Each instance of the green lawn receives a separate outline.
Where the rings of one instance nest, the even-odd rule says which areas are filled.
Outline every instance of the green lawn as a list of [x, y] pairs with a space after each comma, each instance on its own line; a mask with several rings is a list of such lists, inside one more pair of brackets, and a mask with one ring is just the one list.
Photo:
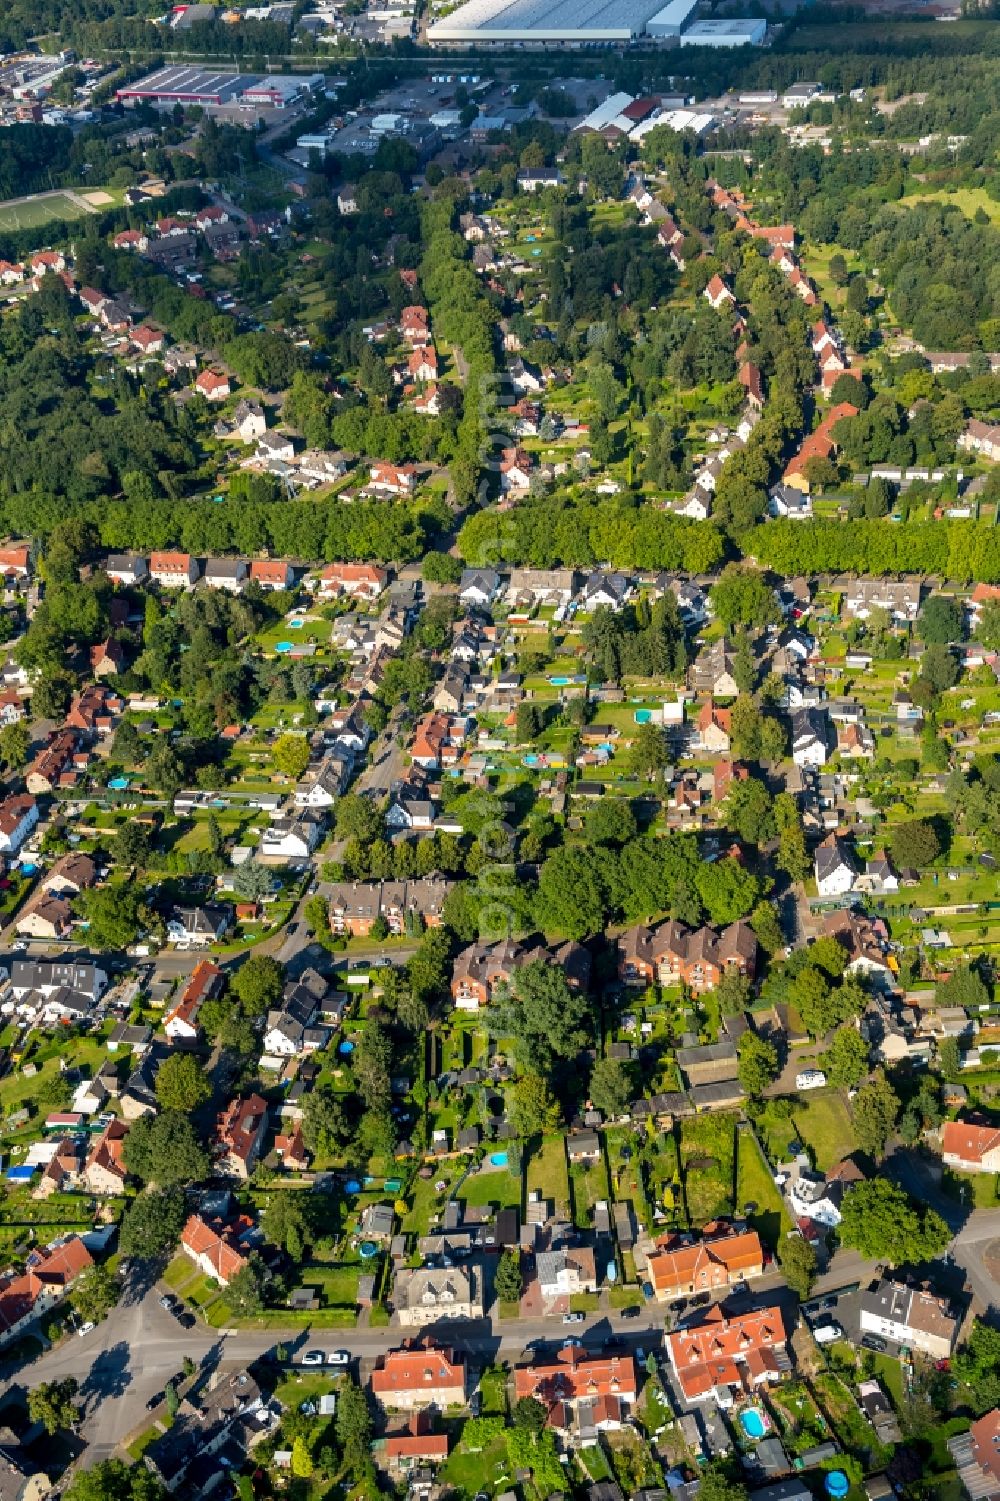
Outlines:
[[453, 1450], [439, 1476], [439, 1482], [445, 1490], [454, 1490], [464, 1497], [472, 1497], [484, 1490], [491, 1493], [496, 1489], [504, 1489], [510, 1476], [505, 1435], [501, 1434], [481, 1451], [473, 1451], [460, 1442]]
[[681, 1162], [688, 1215], [692, 1224], [698, 1226], [732, 1211], [732, 1201], [736, 1116], [721, 1114], [705, 1114], [684, 1120], [681, 1125]]
[[66, 193], [58, 193], [51, 196], [21, 203], [0, 203], [0, 232], [9, 233], [24, 229], [38, 229], [51, 222], [60, 220], [73, 221], [86, 217], [88, 211]]
[[526, 1186], [529, 1193], [534, 1190], [539, 1191], [544, 1199], [554, 1202], [556, 1215], [561, 1218], [569, 1217], [569, 1187], [564, 1140], [562, 1136], [533, 1137], [526, 1150]]
[[499, 1208], [512, 1207], [519, 1208], [521, 1201], [521, 1179], [504, 1169], [495, 1171], [475, 1172], [466, 1179], [459, 1192], [459, 1198], [469, 1204], [478, 1206], [491, 1205]]
[[856, 1142], [846, 1100], [841, 1092], [831, 1089], [824, 1089], [797, 1096], [792, 1119], [801, 1139], [812, 1150], [818, 1170], [825, 1172], [855, 1150]]
[[601, 1158], [593, 1167], [586, 1167], [581, 1164], [571, 1165], [569, 1171], [573, 1197], [574, 1223], [580, 1229], [592, 1227], [594, 1205], [600, 1200], [609, 1201], [610, 1195], [607, 1167], [603, 1154]]
[[752, 1134], [745, 1130], [737, 1133], [737, 1207], [741, 1212], [746, 1203], [753, 1202], [758, 1207], [748, 1218], [766, 1244], [773, 1249], [785, 1231], [791, 1228], [791, 1218], [763, 1157]]
[[907, 193], [899, 202], [903, 207], [922, 202], [934, 202], [957, 207], [969, 218], [973, 218], [977, 210], [981, 208], [989, 217], [992, 223], [1000, 222], [1000, 204], [984, 188], [957, 187], [953, 190], [945, 189]]

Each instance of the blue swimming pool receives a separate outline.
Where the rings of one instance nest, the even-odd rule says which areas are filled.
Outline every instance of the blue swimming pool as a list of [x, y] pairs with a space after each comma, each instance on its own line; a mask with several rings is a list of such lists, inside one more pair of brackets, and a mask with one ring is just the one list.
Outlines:
[[506, 1167], [508, 1164], [508, 1154], [505, 1152], [495, 1152], [490, 1155], [490, 1162], [493, 1166], [500, 1167]]
[[361, 1183], [355, 1179], [351, 1179], [346, 1182], [345, 1187], [347, 1193], [352, 1194], [356, 1194], [360, 1192], [361, 1188]]
[[653, 711], [647, 708], [641, 708], [634, 711], [634, 720], [636, 724], [641, 725], [648, 724], [652, 718]]
[[117, 776], [110, 779], [107, 785], [110, 790], [126, 790], [129, 785], [129, 778], [122, 776]]
[[740, 1424], [748, 1438], [755, 1440], [761, 1439], [766, 1435], [768, 1425], [762, 1410], [756, 1407], [749, 1407], [742, 1410], [739, 1415]]
[[342, 1056], [348, 1056], [353, 1053], [355, 1045], [352, 1041], [344, 1040], [339, 1044], [338, 1051]]
[[32, 875], [38, 870], [38, 866], [33, 862], [21, 862], [21, 869], [24, 875]]
[[292, 630], [299, 630], [303, 628], [305, 624], [304, 619], [295, 619], [288, 621], [288, 628]]
[[359, 1252], [361, 1257], [366, 1260], [371, 1259], [377, 1254], [378, 1247], [373, 1241], [363, 1241], [359, 1247]]
[[555, 686], [566, 686], [569, 682], [569, 678], [565, 676], [554, 676], [549, 678], [550, 685]]
[[280, 641], [275, 644], [275, 652], [281, 654], [285, 654], [292, 651], [292, 643], [287, 641]]

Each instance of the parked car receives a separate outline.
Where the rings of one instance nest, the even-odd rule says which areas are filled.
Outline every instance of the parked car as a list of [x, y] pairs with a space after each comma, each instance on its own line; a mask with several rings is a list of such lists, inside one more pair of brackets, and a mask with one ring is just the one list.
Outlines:
[[887, 1344], [885, 1340], [880, 1337], [870, 1334], [865, 1334], [861, 1340], [861, 1345], [866, 1348], [878, 1353], [885, 1353], [887, 1349]]
[[78, 1328], [77, 1333], [79, 1336], [83, 1336], [94, 1330], [97, 1324], [93, 1321], [87, 1321]]
[[350, 1363], [351, 1357], [350, 1352], [343, 1350], [329, 1352], [326, 1358], [326, 1363], [332, 1366], [347, 1367]]
[[170, 1294], [165, 1294], [159, 1298], [160, 1307], [168, 1311], [174, 1310], [175, 1301], [174, 1297]]
[[322, 1366], [324, 1363], [324, 1353], [320, 1350], [307, 1350], [302, 1354], [300, 1363], [304, 1366]]
[[585, 1316], [582, 1312], [566, 1313], [562, 1319], [563, 1325], [573, 1325], [585, 1322]]
[[806, 1069], [796, 1075], [796, 1089], [803, 1090], [825, 1087], [827, 1080], [824, 1072], [817, 1069]]
[[190, 1329], [195, 1327], [196, 1321], [195, 1316], [187, 1310], [182, 1307], [171, 1310], [178, 1323], [185, 1329]]
[[621, 1310], [621, 1317], [624, 1319], [635, 1319], [639, 1317], [641, 1309], [637, 1306], [629, 1306]]
[[147, 1411], [154, 1411], [165, 1399], [165, 1392], [157, 1392], [148, 1399], [145, 1405]]

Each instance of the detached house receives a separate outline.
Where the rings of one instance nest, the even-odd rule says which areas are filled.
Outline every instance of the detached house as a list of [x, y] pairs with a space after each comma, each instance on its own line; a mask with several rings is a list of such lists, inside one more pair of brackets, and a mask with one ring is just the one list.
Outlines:
[[952, 1354], [962, 1320], [952, 1316], [947, 1301], [934, 1295], [922, 1288], [912, 1288], [905, 1284], [886, 1278], [861, 1295], [860, 1327], [863, 1333], [872, 1333], [887, 1338], [935, 1359], [947, 1359]]
[[377, 492], [400, 496], [407, 496], [413, 494], [416, 488], [417, 476], [417, 468], [414, 464], [397, 465], [384, 461], [377, 461], [370, 466], [369, 488]]
[[942, 1133], [942, 1159], [947, 1166], [965, 1171], [997, 1174], [1000, 1170], [1000, 1128], [969, 1121], [957, 1120], [945, 1123]]
[[208, 369], [199, 373], [194, 383], [196, 391], [208, 401], [217, 402], [227, 399], [231, 393], [231, 387], [228, 376], [219, 372]]
[[128, 1129], [121, 1121], [111, 1120], [98, 1139], [87, 1160], [81, 1177], [88, 1191], [97, 1195], [118, 1195], [123, 1191], [127, 1175], [127, 1170], [124, 1163], [124, 1143]]
[[218, 1171], [243, 1180], [249, 1179], [259, 1157], [268, 1126], [268, 1109], [265, 1099], [253, 1093], [250, 1097], [234, 1099], [219, 1116], [212, 1144], [212, 1149]]
[[844, 895], [853, 889], [858, 873], [849, 847], [839, 835], [832, 833], [815, 850], [814, 868], [818, 894], [824, 897], [832, 897]]
[[703, 295], [709, 303], [713, 310], [718, 311], [728, 303], [735, 304], [735, 299], [732, 293], [717, 273], [711, 279], [704, 289]]
[[388, 585], [388, 573], [386, 569], [375, 564], [359, 563], [332, 563], [323, 569], [319, 576], [317, 592], [320, 598], [336, 598], [342, 595], [371, 602], [375, 601]]
[[291, 588], [294, 581], [294, 571], [290, 563], [283, 559], [255, 560], [250, 565], [250, 580], [266, 591], [287, 590]]
[[105, 572], [113, 582], [129, 587], [143, 583], [149, 575], [149, 569], [145, 558], [137, 555], [110, 555], [105, 564]]
[[0, 853], [15, 856], [38, 823], [39, 817], [37, 805], [34, 797], [28, 794], [9, 795], [0, 805]]
[[462, 1353], [441, 1348], [427, 1341], [424, 1345], [408, 1345], [379, 1357], [371, 1378], [371, 1393], [382, 1408], [425, 1411], [432, 1408], [444, 1411], [450, 1407], [464, 1404], [466, 1397], [466, 1367]]

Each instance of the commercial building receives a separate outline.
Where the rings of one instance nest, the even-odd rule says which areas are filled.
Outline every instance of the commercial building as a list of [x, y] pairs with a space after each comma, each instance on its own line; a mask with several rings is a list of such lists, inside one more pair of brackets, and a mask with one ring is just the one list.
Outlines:
[[178, 65], [158, 69], [146, 77], [117, 91], [117, 98], [126, 105], [143, 102], [165, 107], [177, 104], [195, 104], [208, 108], [232, 107], [281, 110], [322, 90], [325, 83], [323, 75], [250, 75]]
[[745, 45], [762, 45], [766, 34], [766, 23], [765, 19], [710, 19], [697, 21], [681, 35], [681, 46], [735, 47]]
[[579, 46], [632, 42], [645, 33], [648, 21], [663, 8], [659, 0], [468, 0], [452, 14], [428, 27], [428, 40], [433, 45], [464, 43], [535, 46], [549, 44]]
[[697, 0], [668, 0], [667, 4], [648, 20], [646, 28], [647, 35], [656, 38], [670, 38], [679, 37], [684, 26], [696, 8]]

